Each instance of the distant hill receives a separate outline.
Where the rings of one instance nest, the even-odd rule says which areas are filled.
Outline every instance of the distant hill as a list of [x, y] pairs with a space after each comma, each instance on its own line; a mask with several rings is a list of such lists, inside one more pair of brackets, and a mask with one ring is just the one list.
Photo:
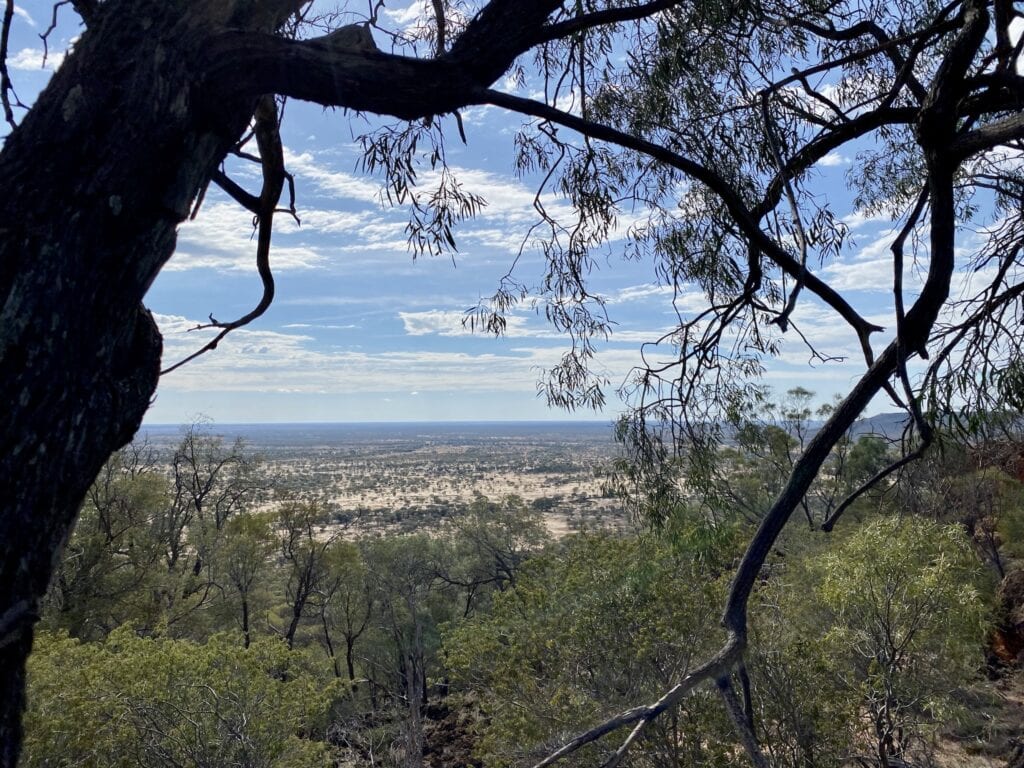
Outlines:
[[908, 422], [908, 417], [906, 413], [895, 412], [893, 413], [884, 413], [858, 420], [851, 428], [852, 437], [857, 438], [866, 434], [876, 434], [889, 439], [900, 439]]

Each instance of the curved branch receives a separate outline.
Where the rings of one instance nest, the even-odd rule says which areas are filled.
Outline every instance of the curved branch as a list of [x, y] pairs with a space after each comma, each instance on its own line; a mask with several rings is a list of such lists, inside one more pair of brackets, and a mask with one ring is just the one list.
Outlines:
[[872, 110], [845, 121], [840, 125], [832, 127], [827, 132], [813, 139], [793, 154], [787, 163], [769, 184], [763, 200], [752, 212], [755, 217], [761, 218], [777, 205], [783, 194], [787, 180], [796, 177], [822, 159], [830, 152], [851, 141], [885, 126], [896, 125], [913, 125], [919, 111], [911, 106]]
[[207, 62], [203, 69], [205, 76], [196, 85], [208, 111], [216, 116], [222, 103], [238, 100], [240, 93], [255, 98], [262, 93], [276, 93], [327, 106], [338, 106], [411, 120], [448, 112], [471, 103], [466, 96], [480, 85], [450, 54], [437, 59], [418, 59], [370, 50], [347, 49], [320, 42], [323, 38], [299, 41], [253, 32], [228, 31], [217, 35], [204, 52]]
[[[705, 185], [720, 198], [742, 234], [757, 248], [794, 279], [801, 273], [800, 263], [757, 226], [752, 213], [746, 206], [738, 194], [723, 178], [704, 166], [657, 144], [631, 135], [605, 125], [586, 120], [542, 103], [487, 88], [478, 95], [479, 101], [550, 121], [602, 140], [648, 155], [683, 172]], [[804, 286], [836, 311], [856, 332], [863, 345], [867, 344], [870, 334], [885, 329], [866, 320], [836, 291], [812, 272], [804, 276]]]
[[9, 95], [14, 94], [16, 104], [20, 104], [14, 91], [14, 87], [9, 75], [7, 62], [10, 30], [13, 22], [14, 10], [14, 0], [6, 0], [2, 23], [0, 27], [0, 101], [2, 105], [5, 119], [10, 125], [12, 129], [17, 127]]
[[[820, 37], [837, 41], [852, 41], [859, 37], [868, 36], [872, 37], [891, 61], [897, 73], [906, 72], [906, 83], [915, 97], [922, 102], [926, 96], [926, 90], [907, 67], [907, 61], [900, 52], [893, 39], [873, 20], [864, 20], [846, 29], [826, 28], [801, 18], [790, 22], [795, 26], [806, 30]], [[932, 30], [924, 30], [912, 36], [927, 35]], [[907, 39], [906, 35], [899, 39]]]
[[851, 505], [865, 493], [894, 472], [911, 463], [921, 458], [933, 440], [931, 433], [922, 436], [922, 442], [917, 448], [881, 470], [848, 495], [833, 511], [821, 526], [821, 531], [830, 532], [838, 520]]
[[195, 329], [214, 327], [222, 329], [213, 339], [197, 351], [161, 372], [161, 375], [170, 373], [205, 353], [216, 348], [221, 340], [231, 331], [246, 325], [264, 314], [273, 301], [275, 286], [269, 258], [274, 216], [288, 175], [284, 166], [283, 150], [278, 123], [278, 113], [274, 97], [267, 95], [260, 98], [255, 111], [254, 131], [260, 153], [263, 172], [263, 186], [258, 199], [238, 187], [235, 191], [240, 193], [239, 202], [249, 208], [254, 202], [258, 230], [257, 253], [257, 267], [263, 287], [263, 294], [257, 306], [244, 316], [227, 323], [216, 321], [211, 314], [209, 324], [201, 325]]
[[762, 752], [748, 718], [749, 713], [745, 712], [736, 694], [729, 675], [723, 675], [716, 682], [728, 716], [737, 732], [751, 762], [756, 768], [770, 768]]

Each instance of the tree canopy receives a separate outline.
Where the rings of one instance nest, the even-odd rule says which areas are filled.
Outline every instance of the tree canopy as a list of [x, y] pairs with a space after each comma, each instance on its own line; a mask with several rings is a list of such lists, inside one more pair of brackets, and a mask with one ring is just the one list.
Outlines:
[[[936, 425], [1021, 406], [1022, 182], [1018, 152], [1023, 135], [1020, 12], [1009, 0], [879, 3], [871, 0], [760, 2], [498, 0], [433, 3], [420, 40], [407, 40], [382, 26], [372, 5], [364, 30], [315, 35], [306, 25], [316, 11], [306, 0], [71, 0], [86, 29], [45, 90], [7, 137], [0, 158], [6, 193], [0, 202], [0, 401], [9, 404], [0, 442], [0, 764], [14, 764], [19, 751], [25, 665], [39, 602], [86, 491], [110, 454], [132, 437], [155, 391], [161, 367], [159, 334], [141, 301], [175, 247], [175, 231], [211, 181], [259, 218], [263, 298], [249, 315], [211, 325], [225, 333], [264, 311], [274, 295], [268, 256], [272, 220], [285, 186], [274, 95], [393, 117], [400, 122], [369, 137], [365, 164], [384, 173], [391, 200], [409, 207], [416, 248], [443, 253], [478, 206], [447, 174], [427, 201], [408, 195], [416, 180], [414, 157], [430, 144], [427, 162], [443, 166], [443, 136], [434, 117], [485, 103], [526, 117], [515, 163], [544, 173], [544, 184], [571, 202], [567, 216], [539, 210], [548, 273], [536, 292], [509, 276], [473, 320], [499, 334], [513, 305], [536, 298], [553, 326], [571, 339], [570, 350], [545, 380], [550, 402], [570, 408], [601, 405], [607, 383], [591, 369], [595, 341], [612, 328], [605, 304], [587, 282], [593, 260], [625, 209], [643, 212], [626, 237], [625, 255], [649, 261], [655, 276], [679, 296], [698, 293], [700, 302], [679, 302], [677, 328], [651, 345], [626, 391], [636, 411], [621, 433], [636, 450], [637, 482], [671, 492], [674, 453], [719, 439], [718, 425], [742, 404], [784, 335], [801, 338], [799, 307], [813, 305], [838, 324], [861, 352], [852, 386], [794, 461], [736, 570], [724, 609], [725, 642], [650, 705], [636, 707], [566, 744], [561, 755], [627, 724], [637, 733], [697, 685], [715, 679], [724, 695], [747, 646], [747, 602], [772, 545], [854, 419], [878, 396], [909, 415], [908, 458], [932, 442]], [[832, 284], [829, 269], [849, 248], [848, 229], [812, 184], [815, 168], [839, 150], [858, 158], [847, 178], [861, 210], [891, 216], [892, 309], [883, 326]], [[251, 132], [262, 158], [263, 188], [256, 196], [219, 170], [227, 154], [244, 151]], [[8, 122], [14, 122], [6, 63], [0, 87]], [[14, 0], [6, 0], [0, 61], [4, 57]], [[525, 86], [514, 93], [494, 87], [509, 72]], [[849, 505], [841, 501], [821, 526], [830, 530]], [[831, 353], [810, 344], [811, 360]]]

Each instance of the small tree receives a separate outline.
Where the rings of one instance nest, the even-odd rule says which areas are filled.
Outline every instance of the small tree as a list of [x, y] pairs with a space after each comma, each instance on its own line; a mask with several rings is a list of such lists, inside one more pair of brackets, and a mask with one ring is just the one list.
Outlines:
[[160, 611], [152, 595], [162, 587], [161, 571], [163, 550], [154, 526], [171, 499], [170, 484], [157, 467], [155, 456], [147, 445], [133, 443], [110, 457], [88, 492], [76, 525], [51, 585], [44, 614], [46, 627], [60, 628], [81, 639], [99, 639], [126, 621], [155, 625]]
[[286, 595], [288, 600], [287, 626], [283, 634], [289, 648], [294, 646], [297, 631], [303, 618], [308, 614], [310, 603], [325, 573], [327, 553], [333, 539], [333, 535], [320, 533], [330, 519], [327, 511], [318, 500], [304, 501], [288, 501], [280, 507], [278, 520], [281, 531], [280, 551], [282, 559], [287, 565]]
[[247, 649], [251, 642], [251, 626], [253, 610], [253, 599], [261, 580], [266, 579], [271, 566], [268, 561], [278, 544], [271, 528], [271, 518], [264, 514], [240, 513], [230, 519], [224, 527], [224, 538], [213, 563], [214, 577], [222, 586], [227, 598], [237, 595], [240, 623], [244, 645]]
[[857, 531], [823, 559], [818, 594], [831, 615], [825, 635], [834, 669], [842, 687], [858, 693], [863, 714], [863, 734], [874, 746], [874, 758], [880, 768], [887, 768], [893, 759], [906, 759], [927, 744], [927, 737], [953, 713], [952, 693], [968, 679], [981, 661], [981, 649], [989, 611], [981, 588], [979, 563], [960, 527], [909, 518], [876, 520]]
[[324, 564], [310, 599], [311, 605], [319, 619], [323, 633], [322, 640], [332, 663], [335, 676], [340, 678], [341, 674], [335, 651], [333, 637], [337, 633], [344, 639], [346, 667], [348, 678], [354, 689], [356, 677], [355, 664], [355, 644], [366, 631], [373, 613], [374, 603], [367, 568], [357, 544], [338, 538], [331, 541], [324, 554]]
[[437, 548], [436, 575], [446, 584], [464, 591], [463, 616], [468, 616], [481, 604], [485, 605], [491, 593], [513, 587], [523, 564], [531, 553], [539, 551], [551, 539], [538, 509], [528, 509], [519, 496], [508, 496], [498, 502], [477, 497], [466, 512], [449, 519]]

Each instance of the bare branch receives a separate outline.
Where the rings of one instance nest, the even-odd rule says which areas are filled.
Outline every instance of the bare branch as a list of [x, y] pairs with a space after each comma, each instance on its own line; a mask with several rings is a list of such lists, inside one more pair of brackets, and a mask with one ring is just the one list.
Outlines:
[[933, 441], [931, 432], [927, 436], [922, 435], [921, 443], [914, 449], [878, 472], [840, 502], [826, 520], [821, 524], [821, 531], [830, 532], [847, 509], [859, 498], [893, 473], [921, 458]]
[[444, 5], [444, 0], [432, 0], [432, 3], [435, 15], [436, 31], [436, 55], [440, 56], [445, 52], [446, 44], [446, 23]]
[[808, 244], [799, 207], [790, 177], [784, 173], [785, 168], [769, 107], [769, 93], [764, 91], [760, 100], [765, 132], [779, 175], [782, 179], [786, 198], [789, 204], [795, 230], [794, 235], [800, 255], [800, 269], [795, 277], [796, 281], [784, 308], [774, 321], [784, 333], [787, 330], [790, 316], [794, 310], [807, 273]]
[[755, 768], [770, 768], [758, 744], [754, 733], [736, 694], [729, 675], [724, 675], [717, 680], [716, 684], [722, 697], [726, 711], [738, 734], [746, 752]]

